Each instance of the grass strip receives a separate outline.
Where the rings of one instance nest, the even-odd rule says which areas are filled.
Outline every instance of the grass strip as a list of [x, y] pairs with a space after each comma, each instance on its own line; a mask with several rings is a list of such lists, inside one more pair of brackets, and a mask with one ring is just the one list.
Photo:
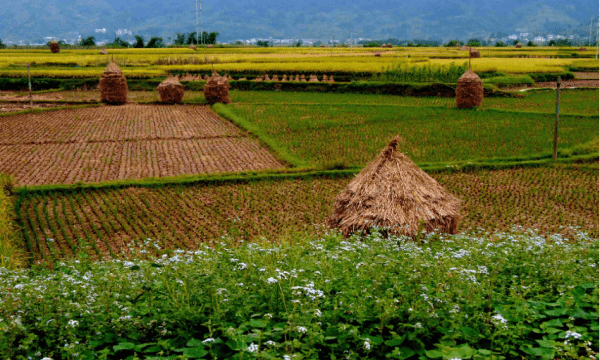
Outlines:
[[[72, 109], [76, 109], [92, 107], [96, 107], [103, 106], [100, 102], [95, 104], [91, 104], [71, 106], [65, 106], [49, 108], [34, 108], [32, 113], [36, 114], [49, 111], [54, 111]], [[0, 113], [0, 117], [13, 116], [13, 115], [26, 114], [31, 113], [30, 109], [27, 110], [4, 113]]]

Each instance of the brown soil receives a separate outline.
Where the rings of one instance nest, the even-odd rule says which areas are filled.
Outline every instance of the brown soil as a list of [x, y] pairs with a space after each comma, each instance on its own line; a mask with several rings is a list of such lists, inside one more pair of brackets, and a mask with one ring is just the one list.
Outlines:
[[0, 118], [0, 172], [14, 175], [17, 185], [66, 184], [140, 178], [254, 170], [283, 167], [273, 156], [256, 141], [231, 124], [221, 120], [205, 106], [178, 106], [126, 105], [119, 107], [101, 107], [67, 110], [37, 114], [22, 114]]
[[580, 79], [585, 80], [594, 79], [598, 80], [599, 78], [599, 73], [597, 72], [573, 72], [573, 75], [574, 73], [576, 79]]
[[[30, 109], [30, 103], [19, 102], [13, 103], [8, 103], [0, 102], [0, 113], [16, 112]], [[33, 106], [35, 109], [42, 108], [49, 108], [65, 106], [67, 104], [61, 103], [34, 103]]]

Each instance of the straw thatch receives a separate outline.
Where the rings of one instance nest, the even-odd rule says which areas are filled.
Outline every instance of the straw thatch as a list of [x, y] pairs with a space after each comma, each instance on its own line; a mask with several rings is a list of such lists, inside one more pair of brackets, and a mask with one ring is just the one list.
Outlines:
[[107, 55], [108, 53], [106, 49], [102, 49], [100, 53], [102, 55]]
[[113, 60], [107, 67], [101, 77], [99, 84], [100, 95], [101, 101], [110, 104], [118, 105], [127, 103], [128, 97], [128, 89], [127, 82], [118, 65]]
[[309, 80], [309, 82], [319, 82], [319, 81], [316, 75], [312, 74], [311, 73]]
[[264, 76], [264, 81], [271, 81], [271, 79], [270, 79], [268, 74]]
[[396, 136], [383, 151], [356, 176], [342, 192], [336, 197], [332, 216], [328, 220], [328, 224], [333, 227], [340, 228], [345, 237], [359, 231], [367, 232], [374, 226], [384, 229], [385, 233], [412, 237], [417, 234], [420, 222], [424, 231], [431, 232], [437, 229], [446, 233], [456, 234], [460, 213], [460, 201], [446, 191], [440, 184], [417, 166], [404, 154], [398, 150], [400, 138]]
[[60, 47], [58, 43], [54, 40], [52, 40], [49, 45], [50, 49], [52, 53], [59, 53], [60, 51]]
[[521, 48], [524, 46], [520, 43], [519, 43], [515, 45], [515, 48]]
[[471, 70], [469, 69], [459, 79], [457, 83], [456, 94], [456, 106], [459, 108], [470, 108], [481, 105], [482, 103], [484, 92], [481, 80], [479, 76]]
[[196, 46], [192, 45], [189, 47], [189, 48], [195, 51], [197, 50]]
[[182, 102], [184, 95], [184, 86], [171, 75], [169, 75], [157, 88], [161, 101], [161, 102], [171, 104], [179, 104]]
[[257, 76], [254, 81], [263, 81], [263, 77], [261, 76]]
[[470, 52], [471, 59], [472, 58], [481, 58], [481, 56], [480, 52], [476, 49], [472, 49]]
[[213, 70], [213, 74], [208, 81], [204, 87], [204, 96], [207, 102], [211, 105], [215, 103], [219, 103], [230, 104], [231, 102], [229, 95], [230, 84], [228, 82], [226, 77], [222, 77]]
[[464, 51], [468, 51], [469, 49], [469, 47], [465, 45], [464, 45], [460, 47], [459, 50]]

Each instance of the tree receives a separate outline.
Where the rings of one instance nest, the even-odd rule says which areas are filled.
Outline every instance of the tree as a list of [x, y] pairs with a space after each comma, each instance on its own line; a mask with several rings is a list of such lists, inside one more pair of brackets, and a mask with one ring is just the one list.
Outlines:
[[0, 49], [2, 49], [6, 48], [6, 46], [2, 41], [0, 38]]
[[461, 45], [461, 43], [457, 40], [451, 40], [446, 44], [443, 46], [450, 47], [457, 47]]
[[502, 47], [507, 46], [501, 41], [497, 41], [495, 44], [496, 47]]
[[136, 43], [134, 44], [134, 48], [144, 48], [144, 41], [143, 37], [139, 35], [135, 35]]
[[553, 39], [548, 42], [548, 46], [556, 46], [557, 44], [555, 40]]
[[186, 34], [184, 33], [176, 33], [176, 36], [174, 41], [174, 45], [184, 45], [185, 43], [185, 38]]
[[160, 48], [165, 46], [162, 37], [152, 37], [149, 41], [146, 46], [146, 48]]
[[264, 41], [258, 40], [257, 42], [257, 46], [262, 47], [269, 47], [269, 41]]
[[513, 45], [516, 45], [520, 42], [518, 40], [514, 40], [513, 43]]
[[79, 43], [80, 46], [95, 46], [95, 38], [94, 36], [90, 36], [86, 38], [82, 38]]
[[294, 46], [297, 47], [301, 47], [302, 45], [302, 40], [298, 40], [295, 44], [294, 42]]
[[112, 44], [110, 44], [111, 46], [116, 47], [127, 47], [129, 44], [125, 41], [121, 39], [119, 38], [121, 37], [116, 37]]
[[216, 41], [219, 35], [219, 33], [217, 32], [213, 32], [209, 33], [205, 32], [202, 32], [202, 36], [200, 40], [201, 40], [201, 44], [216, 44]]
[[195, 32], [191, 32], [187, 34], [187, 38], [185, 44], [189, 45], [196, 44], [198, 43], [197, 38], [197, 33]]
[[479, 39], [473, 38], [471, 39], [469, 39], [467, 43], [468, 46], [479, 47], [481, 46], [481, 41]]
[[556, 42], [557, 46], [565, 46], [567, 47], [572, 46], [571, 42], [569, 40], [565, 39], [560, 39]]
[[530, 47], [534, 47], [536, 46], [534, 42], [530, 40], [527, 44], [526, 46]]

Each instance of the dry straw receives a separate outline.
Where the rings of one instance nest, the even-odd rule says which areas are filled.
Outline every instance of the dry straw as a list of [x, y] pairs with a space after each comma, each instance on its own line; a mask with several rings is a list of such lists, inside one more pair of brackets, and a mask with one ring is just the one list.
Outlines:
[[189, 47], [189, 48], [195, 51], [197, 50], [196, 46], [192, 45]]
[[319, 82], [319, 81], [316, 75], [315, 74], [311, 74], [309, 80], [309, 82]]
[[60, 51], [60, 47], [58, 43], [54, 40], [52, 40], [49, 45], [52, 53], [59, 53]]
[[213, 70], [213, 74], [212, 75], [204, 87], [204, 96], [207, 102], [212, 105], [212, 104], [219, 103], [230, 104], [231, 102], [229, 95], [230, 84], [228, 82], [227, 77], [221, 76]]
[[461, 46], [459, 50], [464, 51], [468, 51], [469, 49], [469, 47], [465, 45]]
[[470, 51], [470, 57], [473, 58], [481, 58], [481, 54], [477, 49], [473, 49], [471, 50]]
[[106, 49], [102, 49], [100, 53], [102, 55], [107, 55], [108, 53]]
[[469, 69], [458, 79], [456, 91], [456, 106], [459, 108], [470, 108], [481, 105], [482, 103], [484, 92], [481, 80], [478, 75]]
[[184, 86], [176, 79], [170, 74], [157, 88], [161, 101], [161, 102], [171, 104], [179, 104], [182, 102], [184, 95]]
[[382, 152], [358, 174], [342, 192], [336, 197], [332, 216], [327, 220], [331, 227], [340, 228], [345, 237], [359, 231], [367, 232], [373, 227], [385, 228], [385, 233], [412, 237], [416, 236], [420, 226], [429, 233], [437, 229], [446, 233], [456, 233], [460, 216], [460, 202], [431, 177], [417, 166], [404, 154], [398, 150], [400, 139], [397, 135]]
[[520, 43], [519, 43], [515, 45], [515, 48], [521, 48], [524, 46]]
[[101, 101], [109, 104], [118, 105], [127, 103], [128, 97], [128, 88], [126, 79], [117, 64], [112, 60], [105, 70], [101, 77], [99, 85], [100, 95]]

